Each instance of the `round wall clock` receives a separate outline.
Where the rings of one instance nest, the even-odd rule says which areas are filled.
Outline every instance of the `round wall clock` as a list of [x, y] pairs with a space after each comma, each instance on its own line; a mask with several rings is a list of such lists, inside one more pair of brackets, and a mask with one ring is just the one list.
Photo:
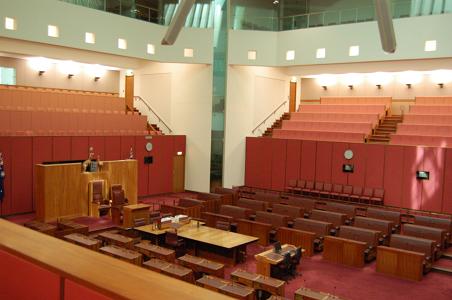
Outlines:
[[344, 154], [344, 158], [348, 160], [352, 159], [354, 154], [352, 150], [349, 149], [345, 151]]
[[153, 148], [153, 146], [151, 142], [147, 142], [145, 147], [148, 152], [150, 152]]

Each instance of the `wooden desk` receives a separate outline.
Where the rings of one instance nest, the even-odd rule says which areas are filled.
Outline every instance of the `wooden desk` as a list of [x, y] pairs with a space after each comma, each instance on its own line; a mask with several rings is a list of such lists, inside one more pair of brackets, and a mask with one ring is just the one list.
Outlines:
[[324, 236], [324, 243], [323, 258], [328, 261], [356, 267], [363, 267], [365, 263], [364, 252], [367, 247], [366, 243], [364, 242], [357, 241], [330, 236]]
[[125, 197], [129, 199], [129, 204], [137, 204], [137, 160], [119, 160], [117, 161], [104, 161], [101, 172], [81, 172], [81, 163], [58, 164], [48, 165], [39, 164], [35, 165], [36, 183], [36, 216], [38, 220], [46, 222], [55, 221], [59, 218], [64, 217], [89, 216], [98, 216], [98, 210], [93, 208], [88, 198], [89, 182], [98, 179], [105, 180], [107, 186], [114, 184], [121, 184], [125, 191]]
[[188, 246], [193, 246], [195, 250], [195, 255], [209, 258], [230, 265], [235, 265], [238, 261], [239, 251], [246, 251], [246, 245], [258, 240], [258, 238], [218, 229], [205, 226], [192, 226], [182, 231], [178, 230], [178, 236], [187, 240]]
[[313, 290], [306, 288], [301, 288], [297, 290], [296, 290], [294, 295], [294, 299], [297, 300], [341, 300], [340, 298], [334, 295], [322, 292], [313, 291]]
[[[148, 236], [156, 242], [156, 244], [159, 244], [164, 237], [167, 231], [172, 230], [174, 229], [170, 228], [160, 229], [155, 228], [154, 224], [148, 224], [150, 225], [146, 225], [134, 228], [134, 229], [138, 231], [142, 234], [146, 236]], [[190, 222], [178, 228], [178, 233], [182, 232], [191, 228], [199, 226], [198, 225], [198, 221], [192, 220]], [[205, 224], [202, 222], [199, 222], [200, 227], [201, 226]]]
[[225, 286], [225, 285], [230, 283], [229, 281], [212, 276], [206, 275], [204, 275], [204, 276], [196, 281], [196, 284], [205, 288], [218, 292], [220, 292], [221, 287]]
[[134, 220], [137, 219], [144, 219], [147, 225], [150, 221], [149, 212], [149, 210], [151, 206], [146, 204], [134, 204], [132, 205], [123, 206], [123, 227], [128, 228], [134, 227]]
[[411, 280], [420, 281], [423, 276], [423, 263], [425, 255], [421, 253], [383, 246], [377, 246], [377, 264], [376, 268], [377, 272], [383, 273], [389, 275]]
[[78, 245], [95, 251], [99, 251], [100, 246], [101, 242], [100, 241], [79, 233], [75, 233], [64, 236], [64, 239], [67, 241]]
[[231, 273], [231, 280], [245, 285], [253, 288], [257, 290], [263, 290], [268, 292], [274, 295], [285, 296], [285, 283], [284, 281], [262, 275], [257, 274], [249, 272], [239, 269]]
[[100, 247], [100, 252], [104, 253], [127, 262], [135, 264], [139, 266], [141, 266], [142, 262], [142, 254], [132, 250], [120, 247], [113, 245], [109, 245], [101, 248]]
[[[282, 262], [284, 258], [284, 254], [288, 252], [292, 252], [290, 256], [293, 256], [296, 249], [296, 247], [292, 245], [285, 244], [280, 248], [282, 248], [280, 253], [274, 253], [274, 249], [270, 249], [264, 252], [254, 255], [257, 262], [256, 266], [257, 268], [256, 273], [266, 276], [271, 277], [271, 265], [276, 265], [281, 262]], [[303, 253], [303, 248], [302, 251]]]
[[109, 244], [116, 245], [127, 248], [131, 249], [133, 246], [134, 239], [115, 233], [111, 232], [103, 232], [98, 235], [100, 239]]
[[283, 244], [287, 243], [293, 245], [300, 247], [306, 251], [302, 252], [307, 256], [312, 256], [314, 253], [314, 242], [316, 234], [312, 232], [309, 232], [291, 228], [284, 227], [280, 227], [277, 231], [277, 235], [276, 239]]
[[58, 228], [54, 225], [49, 224], [37, 221], [32, 221], [24, 224], [24, 226], [33, 230], [46, 234], [51, 235], [53, 236], [55, 233], [57, 229]]
[[222, 278], [224, 278], [224, 265], [219, 263], [208, 260], [203, 258], [190, 255], [188, 254], [178, 258], [178, 262], [182, 265], [191, 269], [195, 272], [200, 273], [211, 275]]
[[282, 296], [273, 295], [266, 300], [291, 300], [288, 298], [286, 298]]
[[193, 274], [193, 270], [171, 263], [159, 259], [153, 258], [143, 263], [143, 266], [149, 269], [169, 276], [175, 278], [188, 282], [192, 283], [194, 281]]
[[254, 300], [255, 298], [255, 293], [254, 289], [251, 288], [240, 284], [231, 283], [221, 287], [220, 289], [221, 293], [222, 293], [235, 298], [238, 299], [250, 300]]
[[134, 249], [137, 251], [150, 258], [157, 258], [170, 262], [174, 262], [175, 258], [175, 251], [171, 249], [169, 249], [155, 245], [152, 244], [148, 241], [143, 241], [139, 243], [134, 245]]
[[[201, 287], [163, 275], [97, 252], [86, 249], [51, 236], [42, 234], [0, 218], [0, 257], [9, 261], [18, 261], [13, 266], [27, 267], [23, 270], [33, 270], [35, 278], [41, 274], [47, 275], [43, 280], [44, 284], [56, 282], [54, 290], [50, 285], [40, 289], [32, 282], [25, 281], [21, 278], [9, 277], [6, 282], [11, 282], [14, 286], [4, 287], [12, 293], [13, 298], [24, 298], [23, 294], [13, 287], [19, 286], [23, 289], [32, 289], [35, 294], [44, 291], [50, 291], [54, 295], [65, 298], [69, 297], [67, 288], [63, 289], [59, 282], [65, 282], [65, 286], [71, 284], [88, 295], [92, 295], [98, 298], [127, 299], [148, 299], [151, 294], [153, 300], [181, 299], [186, 300], [225, 300], [230, 298]], [[51, 282], [47, 276], [52, 273]]]

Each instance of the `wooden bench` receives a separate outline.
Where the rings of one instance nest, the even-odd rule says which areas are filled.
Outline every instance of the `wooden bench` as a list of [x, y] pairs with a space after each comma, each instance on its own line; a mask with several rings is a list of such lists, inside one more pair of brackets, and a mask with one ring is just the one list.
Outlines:
[[323, 251], [323, 243], [324, 237], [329, 235], [332, 228], [333, 224], [331, 223], [315, 220], [300, 218], [296, 218], [294, 222], [293, 228], [299, 230], [307, 232], [311, 232], [315, 234], [314, 245], [314, 249], [317, 251]]
[[422, 253], [384, 246], [377, 246], [377, 259], [376, 268], [377, 272], [383, 273], [389, 275], [401, 278], [419, 281], [422, 279], [423, 273], [423, 264], [425, 255]]
[[435, 256], [435, 242], [432, 240], [397, 234], [392, 234], [390, 241], [390, 247], [416, 252], [424, 254], [424, 273], [428, 272], [431, 268], [432, 262]]
[[272, 213], [260, 211], [258, 211], [257, 213], [256, 211], [256, 216], [255, 221], [270, 224], [272, 227], [272, 231], [269, 233], [272, 235], [276, 235], [276, 230], [281, 227], [287, 227], [289, 222], [289, 217], [285, 215], [283, 215]]
[[389, 210], [373, 208], [372, 207], [368, 207], [366, 213], [366, 217], [385, 220], [392, 221], [394, 224], [392, 231], [394, 233], [400, 230], [401, 216], [400, 212], [393, 211]]
[[290, 219], [293, 220], [297, 218], [303, 218], [304, 216], [305, 211], [303, 207], [289, 205], [281, 204], [273, 204], [272, 211], [272, 213], [289, 216]]
[[316, 236], [315, 232], [310, 232], [292, 228], [285, 227], [281, 227], [277, 229], [276, 239], [282, 244], [290, 244], [295, 246], [304, 249], [303, 256], [312, 256], [314, 253], [314, 243]]
[[325, 202], [323, 206], [322, 207], [324, 210], [333, 212], [342, 213], [346, 215], [347, 216], [346, 223], [348, 225], [353, 223], [356, 213], [357, 207], [353, 205], [340, 203], [332, 202]]
[[271, 224], [254, 221], [243, 219], [239, 219], [236, 221], [237, 227], [237, 233], [258, 237], [259, 239], [258, 243], [263, 246], [267, 246], [270, 241], [270, 233], [272, 230], [272, 226]]
[[219, 214], [207, 212], [202, 212], [201, 217], [202, 215], [202, 218], [205, 222], [206, 226], [212, 227], [216, 227], [217, 221], [232, 223], [234, 219], [230, 216]]
[[[436, 248], [440, 251], [446, 249], [448, 244], [447, 236], [447, 232], [443, 229], [431, 227], [412, 224], [402, 224], [402, 234], [405, 235], [417, 237], [432, 240], [434, 240], [436, 244]], [[441, 255], [438, 252], [438, 259]]]
[[366, 243], [366, 248], [364, 251], [364, 260], [368, 262], [376, 258], [376, 248], [379, 244], [379, 239], [382, 232], [373, 230], [356, 227], [348, 226], [341, 226], [339, 233], [339, 237], [343, 238], [362, 242]]
[[221, 205], [233, 205], [237, 202], [235, 202], [238, 198], [238, 192], [237, 190], [221, 187], [216, 187], [214, 191], [215, 195], [216, 194], [222, 195]]
[[179, 201], [177, 205], [162, 204], [160, 205], [160, 209], [162, 213], [169, 213], [173, 215], [186, 215], [193, 218], [201, 218], [201, 210], [202, 212], [204, 202], [199, 200], [194, 199], [182, 198], [184, 199], [179, 199]]
[[382, 234], [380, 240], [380, 244], [389, 244], [389, 238], [392, 232], [392, 228], [394, 227], [394, 222], [391, 221], [372, 218], [367, 217], [363, 217], [357, 216], [354, 221], [354, 225], [353, 226], [361, 228], [363, 228], [380, 231]]
[[[253, 215], [257, 212], [255, 211], [267, 211], [268, 205], [268, 203], [264, 201], [248, 199], [244, 198], [239, 198], [237, 201], [237, 202], [236, 206], [248, 209], [252, 211], [253, 211]], [[254, 216], [250, 216], [253, 218], [256, 216]]]
[[363, 267], [365, 262], [364, 252], [367, 247], [365, 242], [356, 241], [342, 238], [338, 237], [329, 236], [325, 236], [324, 243], [323, 258], [328, 261], [332, 262], [351, 266], [356, 267]]
[[317, 210], [313, 210], [310, 215], [310, 219], [327, 222], [333, 224], [333, 227], [331, 231], [331, 234], [336, 234], [336, 233], [340, 228], [340, 226], [345, 225], [347, 216], [345, 214], [341, 213], [327, 211]]
[[449, 243], [452, 243], [452, 220], [449, 218], [439, 218], [427, 216], [420, 216], [416, 215], [414, 219], [414, 224], [419, 225], [426, 226], [443, 229], [447, 231], [446, 232]]
[[292, 206], [296, 206], [304, 208], [306, 216], [309, 216], [312, 210], [316, 209], [316, 205], [317, 201], [312, 199], [305, 198], [292, 196], [288, 196], [287, 199], [283, 199], [281, 203], [287, 204]]
[[[232, 217], [234, 222], [235, 222], [239, 219], [249, 219], [253, 212], [249, 209], [230, 205], [222, 205], [220, 208], [219, 214], [224, 215], [226, 215]], [[232, 225], [236, 226], [236, 223]]]

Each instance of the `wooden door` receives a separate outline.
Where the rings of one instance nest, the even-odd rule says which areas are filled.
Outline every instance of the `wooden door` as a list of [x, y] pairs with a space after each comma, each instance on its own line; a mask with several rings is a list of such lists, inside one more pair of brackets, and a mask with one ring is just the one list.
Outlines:
[[134, 99], [134, 76], [132, 75], [130, 76], [126, 76], [125, 87], [125, 96], [126, 110], [128, 110], [133, 111], [133, 107], [134, 107], [133, 103]]
[[177, 155], [179, 156], [174, 156], [173, 161], [173, 192], [184, 192], [185, 190], [185, 156], [183, 155]]
[[289, 112], [295, 112], [296, 110], [296, 95], [297, 83], [295, 82], [290, 82], [290, 89], [289, 106]]

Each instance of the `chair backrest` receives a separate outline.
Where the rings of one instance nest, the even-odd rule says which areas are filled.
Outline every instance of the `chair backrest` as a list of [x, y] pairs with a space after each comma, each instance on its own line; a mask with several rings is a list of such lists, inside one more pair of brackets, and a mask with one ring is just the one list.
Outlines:
[[325, 183], [323, 187], [323, 190], [327, 192], [331, 192], [332, 190], [332, 186], [334, 186], [330, 183]]
[[111, 192], [122, 190], [122, 185], [120, 184], [112, 184], [111, 187]]
[[319, 191], [322, 191], [324, 186], [324, 183], [322, 182], [316, 182], [315, 185], [315, 189]]
[[97, 180], [92, 182], [92, 201], [96, 202], [97, 201], [102, 201], [104, 198], [103, 187], [104, 189], [104, 181], [102, 180]]
[[366, 187], [363, 192], [362, 195], [368, 197], [372, 197], [373, 193], [373, 189], [372, 188], [368, 188]]
[[295, 251], [295, 253], [292, 259], [292, 263], [297, 264], [295, 265], [299, 264], [299, 263], [301, 259], [302, 254], [301, 247], [297, 247]]
[[306, 184], [306, 188], [310, 189], [314, 188], [314, 182], [312, 181], [307, 181]]
[[297, 183], [297, 180], [295, 179], [291, 179], [290, 181], [289, 179], [288, 186], [291, 187], [296, 187]]
[[281, 252], [281, 243], [278, 241], [277, 240], [274, 244], [274, 252], [278, 253]]
[[334, 184], [333, 188], [333, 192], [337, 193], [341, 193], [343, 188], [344, 187], [340, 184]]
[[218, 229], [224, 230], [226, 231], [230, 231], [230, 223], [225, 221], [217, 220], [219, 221], [216, 221], [215, 227]]
[[343, 188], [343, 193], [346, 194], [351, 194], [353, 190], [353, 187], [350, 185], [345, 185]]
[[178, 236], [176, 232], [168, 231], [166, 233], [165, 239], [165, 243], [171, 245], [176, 245], [178, 241]]
[[284, 254], [284, 258], [283, 263], [286, 267], [289, 267], [291, 263], [291, 256], [289, 252], [288, 252]]
[[297, 180], [297, 187], [300, 188], [304, 188], [306, 184], [306, 181], [304, 180]]
[[112, 192], [112, 204], [115, 205], [121, 205], [125, 203], [125, 197], [124, 190], [117, 190]]
[[384, 189], [378, 188], [376, 189], [374, 189], [374, 191], [373, 196], [377, 198], [383, 198], [384, 196]]
[[361, 195], [363, 190], [364, 189], [360, 186], [354, 186], [353, 189], [352, 193], [355, 195]]

